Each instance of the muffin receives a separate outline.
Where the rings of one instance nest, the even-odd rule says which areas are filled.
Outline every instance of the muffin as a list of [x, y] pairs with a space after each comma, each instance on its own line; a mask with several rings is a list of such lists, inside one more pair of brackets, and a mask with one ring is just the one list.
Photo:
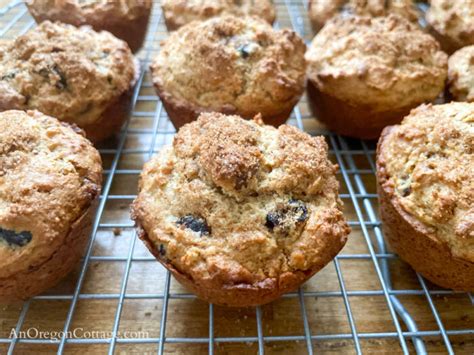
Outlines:
[[441, 51], [435, 39], [421, 31], [419, 27], [396, 15], [375, 18], [351, 16], [344, 18], [334, 18], [316, 35], [306, 55], [308, 66], [308, 90], [309, 102], [315, 116], [331, 130], [339, 134], [366, 139], [377, 138], [385, 126], [397, 123], [413, 108], [424, 102], [435, 100], [443, 90], [447, 73], [447, 55]]
[[0, 303], [8, 303], [26, 299], [36, 295], [53, 286], [73, 269], [80, 259], [88, 242], [101, 187], [102, 171], [101, 161], [99, 153], [83, 135], [81, 130], [36, 111], [23, 111], [11, 110], [0, 113]]
[[423, 105], [411, 112], [400, 125], [388, 127], [383, 131], [377, 150], [377, 166], [378, 188], [380, 199], [380, 211], [385, 235], [394, 251], [417, 271], [432, 282], [443, 287], [457, 290], [474, 291], [474, 114], [474, 103], [451, 103], [443, 105]]
[[448, 60], [448, 88], [450, 96], [456, 101], [463, 101], [474, 102], [474, 45], [472, 46], [465, 47], [455, 52]]
[[173, 124], [177, 128], [196, 119], [201, 112], [214, 111], [229, 114], [237, 114], [249, 120], [260, 112], [266, 123], [277, 125], [285, 123], [302, 94], [305, 82], [305, 64], [304, 55], [306, 47], [302, 39], [289, 29], [275, 30], [265, 22], [255, 19], [224, 16], [215, 18], [202, 22], [193, 22], [172, 33], [162, 44], [160, 52], [151, 65], [153, 83]]
[[327, 21], [337, 15], [348, 15], [352, 14], [373, 17], [386, 16], [393, 13], [405, 18], [411, 22], [417, 22], [419, 15], [413, 0], [395, 0], [391, 1], [381, 0], [309, 0], [308, 7], [308, 11], [311, 24], [314, 31], [317, 32], [324, 26]]
[[162, 0], [161, 4], [165, 22], [168, 30], [171, 31], [176, 30], [182, 26], [196, 20], [203, 21], [215, 16], [226, 15], [233, 15], [238, 17], [251, 16], [260, 18], [271, 24], [275, 21], [275, 8], [271, 0], [178, 0]]
[[338, 183], [335, 176], [336, 168], [327, 158], [328, 147], [323, 137], [312, 137], [291, 126], [283, 125], [278, 128], [264, 125], [258, 117], [253, 121], [244, 120], [239, 117], [217, 113], [202, 113], [198, 120], [184, 126], [175, 137], [173, 145], [164, 149], [144, 167], [139, 184], [139, 194], [132, 207], [132, 217], [136, 221], [139, 236], [159, 262], [171, 271], [177, 280], [201, 298], [215, 304], [231, 306], [252, 306], [270, 302], [286, 292], [292, 291], [332, 260], [345, 244], [349, 229], [344, 219], [338, 194]]
[[132, 0], [110, 1], [88, 0], [89, 1], [75, 0], [27, 0], [26, 4], [33, 18], [39, 23], [48, 20], [53, 22], [58, 21], [64, 23], [71, 24], [75, 26], [90, 25], [97, 31], [105, 30], [128, 43], [129, 46], [134, 53], [142, 47], [147, 30], [149, 18], [152, 6], [152, 0]]
[[450, 54], [463, 47], [474, 44], [474, 0], [430, 0], [430, 6], [427, 12], [426, 17], [427, 22], [432, 33], [441, 44], [443, 50]]
[[128, 117], [131, 106], [133, 88], [138, 78], [139, 70], [138, 65], [126, 43], [105, 32], [98, 33], [87, 27], [77, 28], [73, 26], [46, 21], [36, 28], [13, 40], [0, 42], [0, 111], [12, 109], [34, 109], [64, 121], [76, 124], [84, 130], [88, 138], [94, 142], [102, 140], [115, 134]]

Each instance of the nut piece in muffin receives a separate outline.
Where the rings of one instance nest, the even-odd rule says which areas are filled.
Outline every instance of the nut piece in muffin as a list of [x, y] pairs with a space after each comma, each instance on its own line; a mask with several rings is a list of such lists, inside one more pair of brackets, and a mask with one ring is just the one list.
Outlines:
[[278, 298], [281, 294], [294, 290], [335, 257], [345, 244], [349, 229], [342, 214], [335, 174], [337, 167], [329, 161], [327, 155], [328, 147], [323, 137], [312, 137], [291, 126], [283, 125], [278, 128], [263, 125], [261, 120], [248, 121], [236, 116], [229, 116], [218, 113], [202, 113], [198, 120], [182, 127], [174, 139], [173, 145], [165, 149], [144, 166], [139, 185], [139, 194], [133, 205], [132, 215], [137, 225], [140, 237], [159, 261], [170, 270], [179, 281], [203, 299], [216, 304], [231, 306], [247, 306], [263, 304]]
[[448, 85], [449, 93], [455, 101], [461, 101], [474, 102], [474, 45], [463, 48], [455, 52], [448, 60]]
[[474, 115], [474, 103], [451, 103], [443, 105], [423, 105], [412, 111], [400, 125], [388, 127], [383, 131], [377, 150], [377, 166], [378, 188], [380, 199], [380, 209], [385, 235], [393, 249], [418, 272], [434, 283], [443, 287], [457, 290], [474, 291]]
[[430, 0], [430, 6], [426, 14], [426, 18], [430, 31], [440, 43], [443, 50], [450, 54], [463, 47], [474, 44], [474, 0]]
[[225, 16], [215, 18], [202, 22], [194, 22], [174, 32], [162, 44], [160, 52], [151, 65], [152, 81], [176, 129], [196, 119], [201, 112], [214, 111], [230, 114], [237, 114], [249, 120], [260, 112], [265, 122], [276, 126], [285, 122], [304, 91], [305, 77], [305, 64], [304, 55], [306, 47], [302, 39], [289, 29], [275, 30], [268, 24], [258, 19]]
[[105, 30], [111, 33], [115, 36], [127, 42], [132, 51], [135, 52], [141, 48], [144, 41], [147, 30], [149, 18], [152, 6], [152, 0], [132, 0], [110, 1], [88, 0], [89, 1], [73, 0], [27, 0], [26, 4], [31, 14], [38, 23], [48, 20], [53, 22], [57, 21], [70, 24], [75, 26], [90, 25], [97, 31]]
[[41, 293], [56, 284], [73, 269], [80, 260], [88, 241], [101, 187], [102, 175], [101, 159], [99, 153], [83, 135], [81, 130], [36, 111], [23, 111], [11, 110], [0, 113], [0, 303], [8, 303], [26, 299]]
[[166, 25], [168, 30], [172, 31], [176, 30], [182, 26], [196, 20], [201, 21], [206, 20], [212, 17], [224, 15], [233, 15], [237, 17], [253, 16], [264, 20], [270, 24], [274, 22], [276, 16], [274, 6], [272, 0], [162, 0], [161, 4]]
[[139, 71], [138, 65], [126, 43], [107, 32], [98, 33], [87, 27], [77, 28], [73, 26], [46, 21], [39, 26], [14, 40], [1, 42], [0, 47], [0, 111], [11, 109], [35, 109], [66, 122], [75, 123], [84, 130], [91, 141], [97, 142], [115, 134], [128, 117], [131, 104], [133, 88], [137, 80]]
[[366, 139], [377, 138], [385, 126], [397, 123], [413, 108], [424, 102], [435, 100], [443, 90], [447, 72], [447, 55], [439, 49], [439, 44], [430, 35], [423, 33], [419, 27], [396, 15], [375, 18], [352, 16], [345, 18], [334, 18], [316, 35], [306, 55], [308, 66], [308, 93], [310, 105], [316, 117], [330, 129], [339, 134]]
[[309, 0], [308, 10], [311, 26], [316, 33], [324, 26], [326, 22], [335, 16], [340, 15], [356, 15], [373, 17], [386, 16], [390, 14], [396, 14], [407, 19], [411, 22], [418, 22], [419, 14], [413, 0], [393, 0], [389, 1], [383, 0]]

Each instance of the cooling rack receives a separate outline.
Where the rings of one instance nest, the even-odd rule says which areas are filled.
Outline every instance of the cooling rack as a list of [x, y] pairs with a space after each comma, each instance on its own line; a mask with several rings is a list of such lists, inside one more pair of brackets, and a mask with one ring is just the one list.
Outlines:
[[[153, 90], [148, 71], [149, 60], [159, 51], [159, 41], [167, 36], [159, 4], [155, 2], [145, 47], [138, 55], [143, 70], [133, 97], [134, 105], [130, 120], [124, 126], [118, 138], [99, 147], [105, 167], [103, 190], [89, 245], [82, 263], [75, 272], [55, 288], [22, 304], [0, 306], [0, 353], [149, 353], [223, 354], [322, 353], [474, 353], [474, 297], [470, 294], [439, 289], [414, 272], [395, 255], [384, 242], [381, 224], [378, 218], [374, 171], [375, 142], [348, 139], [326, 132], [309, 113], [305, 97], [296, 107], [288, 123], [315, 135], [324, 135], [330, 147], [330, 158], [340, 166], [341, 195], [352, 232], [345, 248], [337, 258], [296, 292], [287, 294], [271, 304], [256, 308], [232, 309], [210, 305], [197, 299], [180, 286], [137, 240], [129, 214], [129, 207], [136, 194], [138, 176], [143, 164], [164, 145], [171, 143], [175, 131]], [[33, 28], [35, 24], [22, 2], [0, 0], [0, 39], [11, 39]], [[306, 1], [278, 0], [276, 4], [278, 16], [276, 27], [291, 27], [309, 43], [312, 37], [307, 17]]]

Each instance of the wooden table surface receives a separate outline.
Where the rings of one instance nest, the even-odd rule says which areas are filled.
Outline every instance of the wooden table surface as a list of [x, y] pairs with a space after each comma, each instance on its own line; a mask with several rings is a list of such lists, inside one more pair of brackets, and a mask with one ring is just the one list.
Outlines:
[[[81, 333], [91, 331], [110, 332], [114, 325], [129, 254], [133, 256], [129, 270], [119, 327], [122, 336], [126, 332], [147, 332], [146, 337], [159, 339], [162, 318], [166, 273], [163, 267], [152, 259], [141, 242], [136, 240], [129, 214], [130, 196], [136, 194], [138, 173], [144, 162], [148, 160], [150, 147], [156, 150], [172, 141], [174, 131], [155, 95], [147, 71], [140, 89], [140, 96], [132, 116], [124, 144], [124, 151], [117, 158], [117, 164], [100, 221], [101, 225], [96, 235], [78, 300], [73, 313], [70, 329], [82, 329]], [[356, 202], [361, 210], [365, 221], [370, 221], [367, 205], [377, 209], [373, 168], [373, 143], [368, 143], [369, 153], [365, 154], [359, 142], [349, 141], [350, 148], [358, 149], [359, 154], [345, 154], [340, 149], [342, 159], [352, 156], [359, 175], [348, 169], [349, 182], [339, 174], [347, 218], [353, 223], [353, 230], [337, 264], [331, 263], [303, 286], [304, 299], [310, 333], [314, 336], [329, 334], [351, 334], [351, 329], [335, 266], [340, 268], [343, 283], [350, 296], [349, 300], [356, 329], [359, 334], [396, 332], [373, 262], [370, 258], [349, 257], [358, 254], [370, 255], [370, 252], [352, 201], [348, 195], [348, 182], [357, 193], [356, 179], [360, 179], [369, 194], [366, 199], [357, 198]], [[209, 334], [209, 304], [193, 298], [172, 278], [165, 333], [166, 338], [207, 338]], [[81, 269], [79, 265], [77, 270], [45, 296], [33, 299], [29, 304], [21, 330], [36, 328], [40, 331], [60, 332], [64, 327]], [[417, 294], [396, 296], [416, 322], [420, 331], [440, 331], [415, 272], [396, 257], [390, 256], [388, 260], [393, 290], [419, 290]], [[303, 336], [305, 332], [299, 299], [295, 293], [262, 307], [262, 330], [264, 336], [294, 335]], [[469, 297], [464, 293], [432, 294], [433, 303], [446, 330], [474, 329], [474, 308]], [[256, 308], [236, 309], [215, 306], [214, 311], [214, 337], [257, 336]], [[287, 4], [282, 0], [277, 2], [279, 26], [284, 27], [299, 26], [308, 41], [312, 36], [301, 1], [287, 1], [292, 9], [304, 14], [299, 18], [290, 17]], [[137, 55], [143, 60], [159, 51], [159, 41], [168, 35], [156, 3], [146, 49]], [[359, 339], [363, 353], [402, 353], [398, 337], [368, 338], [363, 336]], [[0, 338], [7, 338], [16, 326], [24, 304], [0, 305]], [[313, 340], [313, 346], [316, 353], [355, 353], [354, 339], [337, 338], [330, 340]], [[17, 14], [19, 19], [4, 37], [11, 38], [33, 22], [21, 4], [0, 17], [0, 30]], [[266, 354], [283, 354], [306, 353], [305, 340], [264, 342]], [[214, 343], [214, 352], [220, 354], [255, 354], [258, 350], [258, 342], [243, 343], [225, 342]], [[164, 353], [199, 354], [208, 352], [208, 343], [177, 343], [165, 342]], [[39, 344], [20, 341], [16, 344], [15, 351], [20, 354], [43, 354], [57, 352], [58, 344]], [[63, 352], [74, 354], [100, 354], [108, 351], [110, 344], [66, 344]], [[456, 353], [474, 354], [474, 335], [448, 336]], [[155, 353], [159, 344], [155, 342], [143, 344], [116, 344], [116, 353]], [[299, 105], [304, 130], [316, 134], [322, 129], [310, 115], [304, 97]], [[116, 150], [120, 142], [116, 140], [101, 146], [105, 169], [110, 169], [116, 157]], [[428, 353], [446, 353], [446, 348], [440, 335], [423, 337]], [[367, 223], [368, 237], [372, 241], [376, 252], [375, 234], [379, 228], [377, 224]], [[0, 342], [0, 355], [7, 352], [9, 344]], [[406, 337], [409, 352], [415, 352], [410, 338]], [[361, 291], [372, 291], [370, 296], [360, 296]], [[106, 227], [112, 224], [122, 224], [120, 228]], [[439, 289], [428, 283], [430, 291]], [[0, 8], [9, 1], [0, 0]], [[298, 124], [293, 117], [289, 123]], [[330, 158], [336, 161], [334, 151]], [[405, 325], [401, 322], [402, 329], [406, 331]], [[103, 256], [110, 257], [107, 262]]]

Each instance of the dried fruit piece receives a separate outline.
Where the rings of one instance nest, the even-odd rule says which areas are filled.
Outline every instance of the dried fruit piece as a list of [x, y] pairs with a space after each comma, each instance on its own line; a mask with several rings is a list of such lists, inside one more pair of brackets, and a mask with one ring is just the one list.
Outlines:
[[300, 225], [307, 220], [308, 216], [308, 211], [306, 205], [301, 200], [290, 199], [287, 203], [277, 207], [277, 209], [268, 213], [266, 217], [266, 221], [265, 225], [270, 231], [280, 233], [288, 234], [291, 230]]
[[22, 231], [18, 233], [14, 231], [1, 228], [0, 229], [0, 239], [2, 239], [6, 241], [10, 246], [24, 246], [31, 242], [32, 238], [32, 234], [28, 231]]
[[206, 222], [202, 217], [198, 217], [188, 214], [178, 219], [177, 224], [180, 225], [184, 226], [184, 227], [192, 230], [192, 231], [200, 233], [200, 235], [209, 235], [210, 233], [210, 229]]

